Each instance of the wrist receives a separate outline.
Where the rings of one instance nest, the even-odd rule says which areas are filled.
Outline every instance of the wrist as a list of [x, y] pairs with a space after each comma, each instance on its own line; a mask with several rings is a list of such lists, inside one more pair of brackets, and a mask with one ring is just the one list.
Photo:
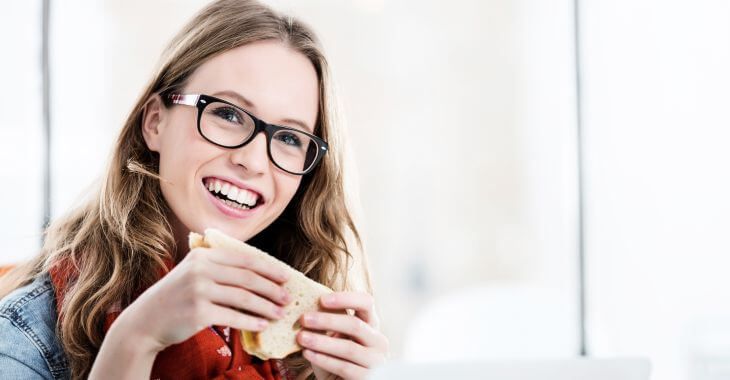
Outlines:
[[143, 355], [155, 355], [165, 348], [155, 339], [143, 329], [132, 321], [123, 312], [112, 324], [107, 333], [104, 340], [110, 339], [120, 346], [123, 350], [137, 353]]
[[[116, 320], [105, 335], [88, 379], [132, 379], [149, 378], [157, 354], [160, 350], [153, 344], [152, 340], [130, 327], [122, 320]], [[108, 376], [114, 374], [112, 378]]]

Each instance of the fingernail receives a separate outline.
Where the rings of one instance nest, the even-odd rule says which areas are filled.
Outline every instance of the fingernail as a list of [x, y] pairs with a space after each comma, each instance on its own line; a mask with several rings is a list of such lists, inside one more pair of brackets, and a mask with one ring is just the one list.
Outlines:
[[308, 313], [306, 315], [305, 313], [303, 317], [305, 324], [311, 325], [316, 321], [316, 317], [312, 314]]
[[262, 329], [266, 328], [268, 325], [268, 321], [264, 319], [259, 319], [257, 323], [258, 327]]
[[282, 294], [281, 298], [282, 302], [287, 303], [291, 300], [290, 296], [288, 292], [284, 291]]

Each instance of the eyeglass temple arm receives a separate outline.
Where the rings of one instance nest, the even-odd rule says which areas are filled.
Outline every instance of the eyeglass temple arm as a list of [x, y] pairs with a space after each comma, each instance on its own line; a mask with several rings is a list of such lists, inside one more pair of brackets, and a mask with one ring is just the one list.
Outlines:
[[178, 104], [192, 106], [196, 106], [200, 95], [198, 94], [185, 94], [187, 95], [179, 94], [170, 94], [169, 97], [170, 101], [174, 104]]

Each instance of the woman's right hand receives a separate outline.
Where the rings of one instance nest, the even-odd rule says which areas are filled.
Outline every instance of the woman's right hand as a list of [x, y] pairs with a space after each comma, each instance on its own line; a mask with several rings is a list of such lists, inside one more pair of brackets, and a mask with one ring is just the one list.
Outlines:
[[201, 330], [211, 325], [226, 326], [249, 331], [261, 331], [267, 326], [267, 321], [283, 317], [283, 308], [291, 298], [282, 285], [289, 277], [283, 269], [269, 266], [260, 257], [214, 248], [197, 248], [190, 251], [187, 255], [173, 270], [143, 293], [122, 312], [112, 326], [133, 333], [139, 339], [145, 340], [150, 350], [158, 352], [169, 346], [186, 340]]

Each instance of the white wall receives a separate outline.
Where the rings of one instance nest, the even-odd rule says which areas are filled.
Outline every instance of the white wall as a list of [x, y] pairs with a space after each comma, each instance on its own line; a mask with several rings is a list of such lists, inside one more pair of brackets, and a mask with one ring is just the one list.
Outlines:
[[727, 273], [730, 263], [730, 198], [729, 143], [730, 65], [730, 3], [710, 0], [692, 1], [621, 0], [615, 1], [583, 0], [583, 42], [587, 193], [587, 238], [589, 293], [589, 334], [591, 351], [597, 355], [634, 354], [649, 355], [655, 364], [654, 379], [730, 379], [730, 277]]
[[[376, 271], [380, 277], [378, 284], [388, 290], [386, 317], [399, 322], [392, 333], [396, 337], [401, 326], [411, 326], [404, 350], [406, 359], [424, 361], [511, 357], [554, 357], [575, 355], [578, 351], [577, 267], [575, 205], [575, 137], [571, 2], [565, 1], [547, 3], [536, 1], [455, 2], [453, 8], [444, 8], [442, 2], [426, 2], [416, 8], [406, 5], [391, 14], [396, 18], [409, 14], [403, 35], [392, 47], [393, 66], [399, 68], [391, 80], [398, 96], [391, 109], [402, 135], [396, 142], [409, 141], [419, 128], [432, 128], [423, 134], [418, 155], [398, 156], [407, 163], [393, 182], [400, 182], [399, 198], [391, 208], [390, 230], [410, 232], [379, 239], [388, 257]], [[403, 286], [403, 275], [420, 277], [423, 287]], [[446, 328], [453, 332], [445, 336], [435, 339], [433, 332]], [[443, 346], [472, 347], [444, 353]], [[447, 27], [435, 28], [429, 20], [436, 20]], [[449, 199], [446, 203], [433, 204], [435, 199]], [[475, 321], [481, 321], [477, 330], [473, 329]]]
[[43, 136], [41, 47], [42, 1], [22, 1], [2, 4], [0, 14], [0, 45], [2, 52], [0, 67], [0, 149], [0, 240], [7, 244], [0, 253], [0, 265], [7, 264], [37, 251], [41, 238], [40, 232], [43, 221]]

